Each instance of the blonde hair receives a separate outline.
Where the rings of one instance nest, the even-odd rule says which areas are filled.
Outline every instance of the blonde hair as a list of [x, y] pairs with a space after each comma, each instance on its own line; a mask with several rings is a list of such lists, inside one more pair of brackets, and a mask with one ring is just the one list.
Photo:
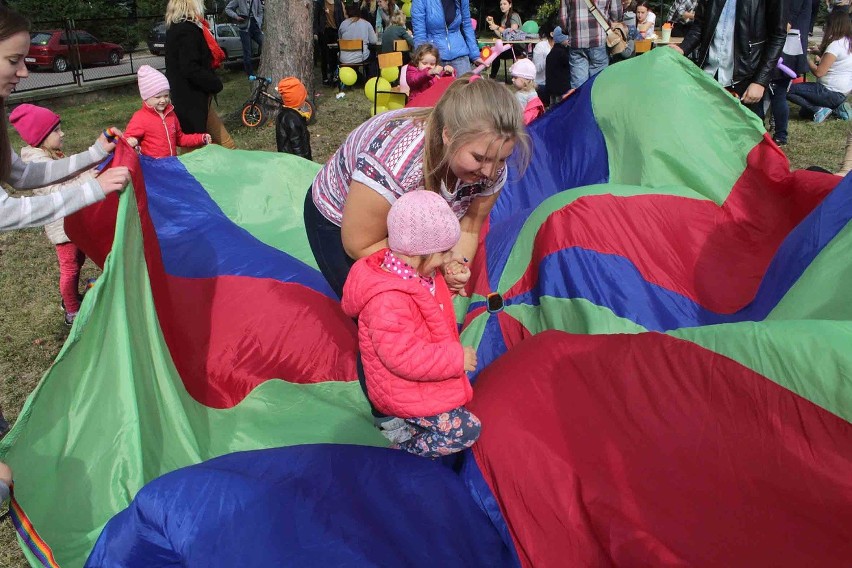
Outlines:
[[405, 26], [407, 20], [405, 14], [400, 9], [396, 9], [391, 16], [390, 19], [391, 24], [394, 25]]
[[204, 5], [203, 0], [169, 0], [166, 9], [165, 17], [166, 27], [184, 21], [199, 22], [204, 16]]
[[[496, 141], [498, 154], [506, 142], [515, 142], [514, 159], [520, 170], [526, 169], [530, 156], [530, 142], [524, 126], [521, 110], [514, 95], [506, 85], [486, 78], [473, 79], [468, 73], [451, 84], [433, 109], [413, 109], [407, 116], [414, 119], [421, 118], [426, 122], [423, 167], [424, 183], [427, 190], [439, 192], [450, 157], [459, 151], [461, 147], [474, 141], [482, 139], [484, 135], [493, 135], [494, 139], [489, 146], [489, 152]], [[443, 132], [448, 131], [449, 143], [444, 143]]]
[[422, 58], [427, 55], [433, 55], [436, 59], [436, 63], [440, 63], [440, 54], [438, 48], [434, 45], [430, 43], [423, 43], [415, 49], [411, 56], [410, 64], [416, 68], [419, 64]]

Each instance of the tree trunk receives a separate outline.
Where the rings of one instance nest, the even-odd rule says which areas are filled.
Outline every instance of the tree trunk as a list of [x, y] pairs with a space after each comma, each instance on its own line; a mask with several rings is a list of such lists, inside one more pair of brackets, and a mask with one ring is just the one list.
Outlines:
[[282, 77], [293, 76], [299, 78], [306, 87], [309, 94], [309, 99], [313, 99], [314, 64], [313, 29], [313, 0], [272, 0], [265, 3], [264, 26], [264, 41], [261, 56], [260, 76], [272, 77], [274, 86]]

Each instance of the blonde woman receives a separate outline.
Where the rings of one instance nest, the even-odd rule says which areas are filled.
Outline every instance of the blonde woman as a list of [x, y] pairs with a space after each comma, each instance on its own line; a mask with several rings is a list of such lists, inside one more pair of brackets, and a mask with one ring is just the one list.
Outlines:
[[[470, 261], [476, 253], [480, 228], [490, 212], [506, 180], [506, 161], [518, 145], [521, 157], [528, 156], [529, 146], [520, 109], [513, 94], [505, 85], [486, 79], [472, 81], [462, 78], [453, 83], [433, 109], [404, 109], [382, 113], [364, 123], [352, 132], [315, 178], [305, 203], [305, 222], [311, 247], [321, 271], [339, 296], [350, 267], [355, 261], [387, 245], [387, 214], [393, 202], [405, 192], [424, 189], [442, 194], [460, 220], [463, 235], [454, 250], [455, 259]], [[460, 292], [461, 286], [448, 273], [455, 265], [449, 262], [444, 271], [450, 288]]]
[[186, 133], [210, 133], [213, 142], [228, 148], [236, 148], [235, 144], [211, 104], [213, 95], [221, 91], [224, 86], [214, 70], [218, 65], [216, 55], [222, 55], [205, 26], [203, 0], [169, 0], [165, 16], [166, 26], [166, 51], [165, 55], [166, 73], [171, 89], [171, 100], [182, 129]]

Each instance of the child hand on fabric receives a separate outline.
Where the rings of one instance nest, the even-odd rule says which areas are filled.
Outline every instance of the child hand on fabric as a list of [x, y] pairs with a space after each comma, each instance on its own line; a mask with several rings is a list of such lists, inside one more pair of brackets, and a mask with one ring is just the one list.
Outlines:
[[128, 137], [127, 136], [126, 141], [132, 148], [136, 148], [138, 146], [139, 142], [137, 138], [133, 137]]
[[464, 370], [467, 372], [471, 372], [476, 370], [477, 364], [477, 359], [476, 352], [474, 348], [469, 346], [463, 346], [464, 358]]
[[4, 502], [9, 497], [9, 487], [12, 483], [13, 477], [11, 468], [6, 464], [0, 461], [0, 503]]
[[206, 133], [203, 135], [204, 144], [211, 144], [212, 142], [212, 137], [210, 134]]

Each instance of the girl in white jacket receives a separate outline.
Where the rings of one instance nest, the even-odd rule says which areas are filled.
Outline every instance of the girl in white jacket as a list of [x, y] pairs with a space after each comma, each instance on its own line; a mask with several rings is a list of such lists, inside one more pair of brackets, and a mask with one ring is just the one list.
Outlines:
[[[65, 158], [62, 150], [64, 135], [62, 131], [59, 116], [48, 109], [30, 104], [21, 104], [10, 114], [10, 121], [28, 145], [21, 149], [20, 156], [23, 162], [28, 163], [49, 162]], [[45, 231], [48, 238], [55, 246], [59, 264], [59, 288], [65, 315], [65, 323], [71, 325], [79, 310], [82, 297], [79, 292], [80, 272], [86, 258], [83, 252], [69, 239], [64, 230], [64, 219], [58, 219], [45, 225]], [[77, 176], [62, 182], [33, 189], [34, 195], [47, 195], [58, 192], [67, 187], [77, 186], [96, 178], [91, 171], [85, 171]]]

